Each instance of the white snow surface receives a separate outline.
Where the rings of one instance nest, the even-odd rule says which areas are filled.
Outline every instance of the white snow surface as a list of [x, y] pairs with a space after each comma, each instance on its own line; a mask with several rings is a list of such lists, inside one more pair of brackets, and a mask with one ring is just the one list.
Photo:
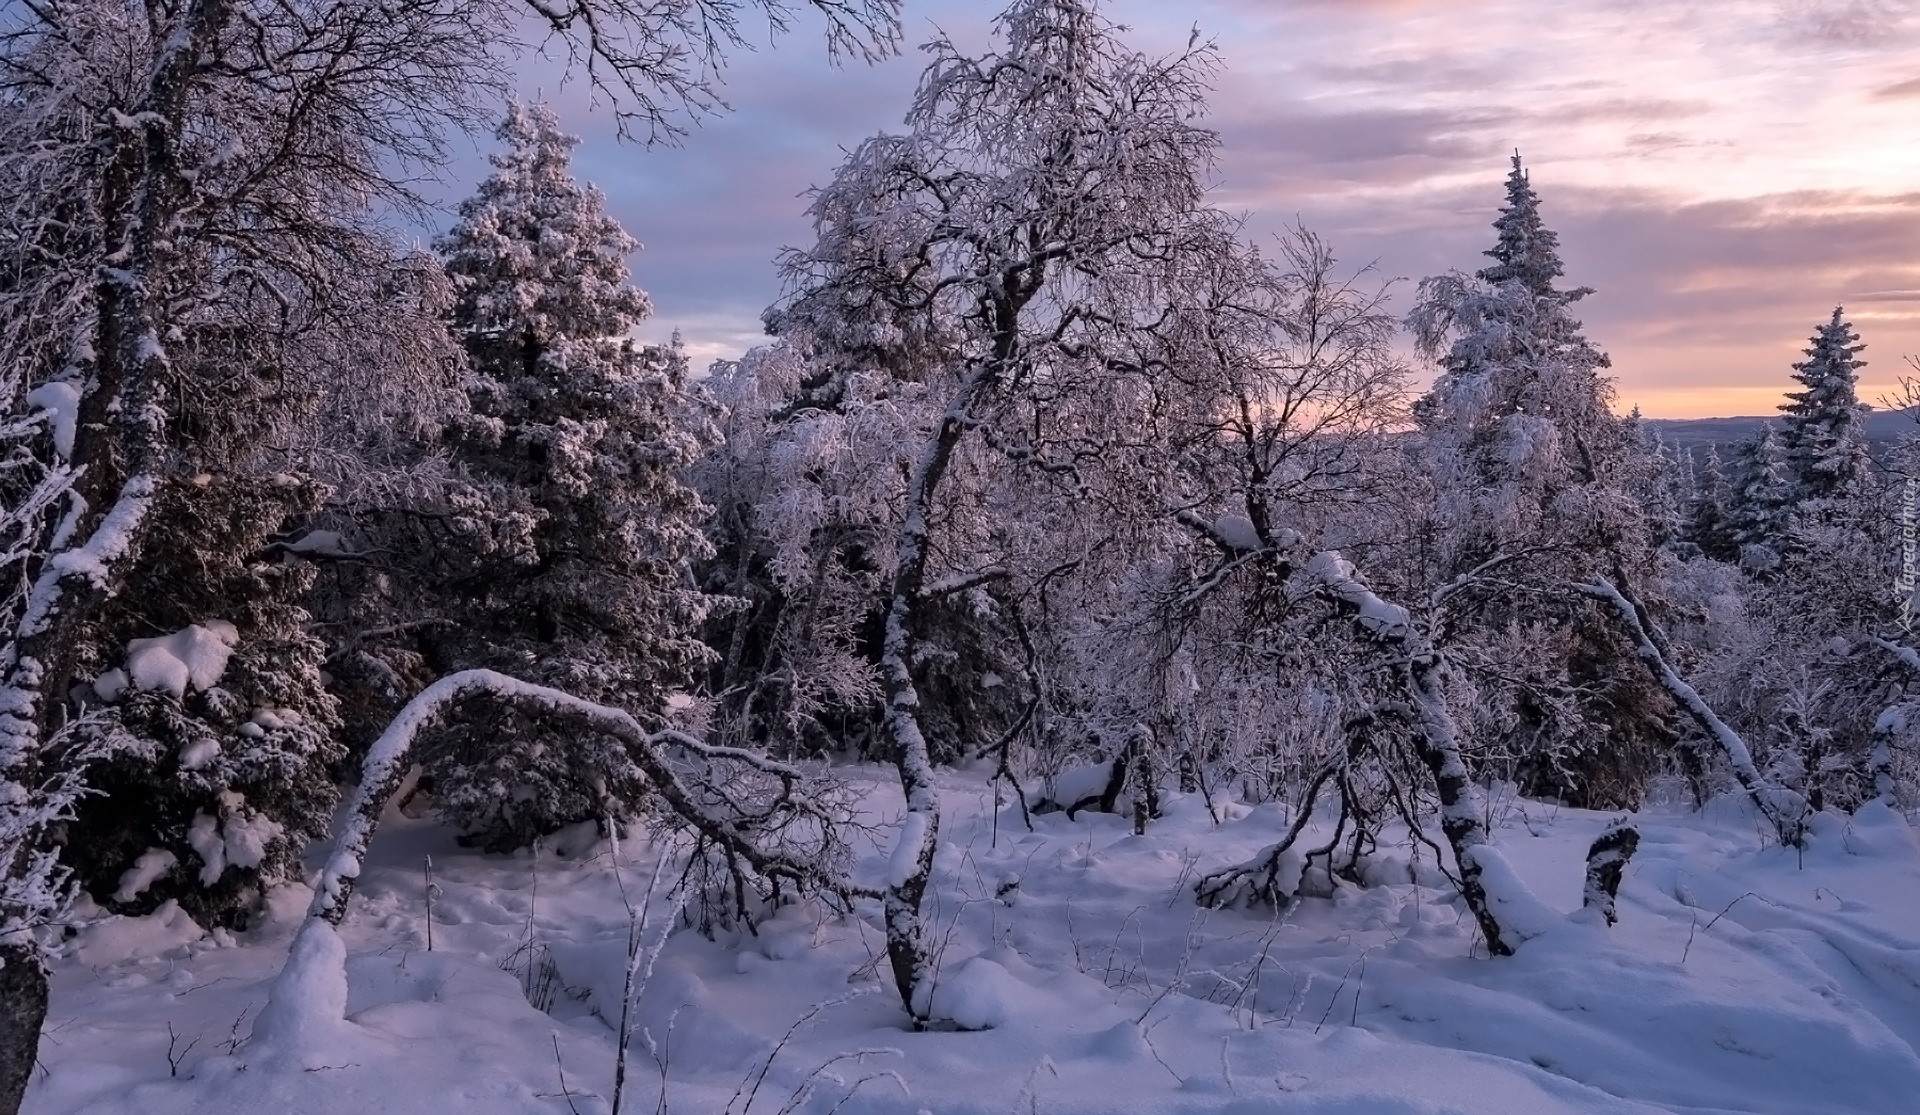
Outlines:
[[157, 638], [131, 640], [128, 645], [127, 672], [135, 688], [168, 692], [177, 698], [183, 698], [188, 687], [204, 692], [217, 686], [238, 640], [237, 628], [225, 621], [209, 620]]
[[[1196, 872], [1244, 860], [1276, 838], [1291, 816], [1286, 805], [1223, 802], [1217, 827], [1198, 796], [1167, 795], [1167, 816], [1138, 838], [1118, 816], [1042, 814], [1028, 833], [1013, 805], [994, 820], [984, 774], [940, 772], [944, 817], [927, 908], [942, 941], [934, 1003], [961, 1028], [911, 1034], [888, 980], [878, 902], [861, 901], [849, 917], [817, 905], [786, 906], [749, 931], [674, 934], [638, 998], [628, 1111], [657, 1110], [662, 1076], [637, 1029], [652, 1035], [666, 1060], [664, 1110], [679, 1115], [741, 1111], [743, 1081], [767, 1068], [750, 1113], [1182, 1115], [1562, 1115], [1566, 1113], [1890, 1113], [1916, 1110], [1920, 1082], [1920, 854], [1906, 816], [1882, 804], [1814, 819], [1804, 854], [1770, 843], [1750, 801], [1723, 796], [1702, 812], [1644, 812], [1613, 929], [1578, 916], [1586, 847], [1614, 816], [1502, 798], [1491, 829], [1504, 861], [1549, 910], [1512, 957], [1488, 960], [1460, 901], [1433, 871], [1431, 856], [1384, 838], [1359, 888], [1343, 883], [1286, 911], [1196, 910], [1189, 893]], [[52, 1010], [24, 1110], [32, 1115], [336, 1115], [438, 1111], [607, 1115], [628, 923], [605, 843], [564, 858], [549, 851], [486, 856], [457, 846], [447, 829], [389, 808], [367, 852], [344, 925], [301, 919], [311, 892], [295, 883], [269, 895], [270, 915], [244, 935], [204, 934], [171, 903], [149, 918], [105, 917], [86, 927], [54, 968]], [[874, 824], [855, 877], [878, 883], [892, 868], [887, 825], [902, 809], [890, 771], [860, 767]], [[529, 934], [549, 950], [562, 988], [542, 1014], [500, 966]], [[628, 890], [660, 847], [637, 828], [621, 844]], [[426, 953], [420, 863], [433, 855], [435, 951]], [[169, 1024], [179, 1046], [197, 1042], [169, 1075]], [[1324, 842], [1329, 826], [1314, 822], [1302, 843]]]

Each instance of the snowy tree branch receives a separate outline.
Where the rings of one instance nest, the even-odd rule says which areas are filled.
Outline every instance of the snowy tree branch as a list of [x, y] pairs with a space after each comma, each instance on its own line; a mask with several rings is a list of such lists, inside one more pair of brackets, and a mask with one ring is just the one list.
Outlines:
[[1649, 636], [1639, 619], [1640, 610], [1611, 582], [1602, 577], [1593, 583], [1576, 586], [1581, 592], [1611, 606], [1635, 646], [1636, 652], [1665, 690], [1693, 718], [1718, 747], [1744, 790], [1784, 844], [1801, 847], [1805, 838], [1807, 803], [1800, 795], [1770, 781], [1757, 770], [1745, 741], [1711, 709], [1697, 691], [1679, 676]]
[[648, 733], [626, 712], [486, 670], [468, 670], [438, 680], [408, 703], [374, 744], [365, 761], [361, 780], [346, 808], [347, 819], [316, 885], [309, 915], [337, 925], [344, 916], [347, 900], [383, 810], [399, 787], [407, 769], [406, 756], [417, 734], [466, 698], [482, 695], [573, 718], [620, 741], [677, 818], [726, 854], [749, 865], [764, 878], [789, 880], [804, 891], [824, 891], [846, 897], [880, 898], [880, 891], [856, 885], [832, 872], [828, 864], [797, 859], [759, 846], [736, 820], [707, 810], [667, 757], [664, 743], [688, 748], [704, 758], [738, 760], [783, 778], [798, 779], [797, 769], [730, 748], [709, 747], [679, 732]]

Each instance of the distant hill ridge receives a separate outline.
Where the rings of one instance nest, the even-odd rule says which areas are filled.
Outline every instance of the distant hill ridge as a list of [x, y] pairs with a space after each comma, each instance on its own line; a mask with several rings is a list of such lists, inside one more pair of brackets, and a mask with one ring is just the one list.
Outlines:
[[[1678, 448], [1692, 448], [1703, 452], [1710, 445], [1718, 443], [1724, 452], [1730, 446], [1750, 440], [1757, 435], [1762, 425], [1778, 416], [1738, 416], [1692, 419], [1645, 419], [1672, 445]], [[1866, 414], [1866, 430], [1869, 442], [1877, 448], [1890, 446], [1903, 436], [1920, 433], [1920, 425], [1911, 411], [1876, 409]]]

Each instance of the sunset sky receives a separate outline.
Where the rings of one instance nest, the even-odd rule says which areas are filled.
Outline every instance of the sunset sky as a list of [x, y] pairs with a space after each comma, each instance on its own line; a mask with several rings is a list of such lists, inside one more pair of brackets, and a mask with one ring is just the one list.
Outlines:
[[[1811, 330], [1841, 303], [1869, 346], [1861, 398], [1878, 402], [1920, 347], [1920, 0], [1556, 0], [1193, 0], [1180, 4], [1117, 0], [1104, 6], [1139, 49], [1161, 53], [1183, 44], [1192, 25], [1218, 40], [1225, 61], [1209, 120], [1224, 138], [1214, 196], [1262, 237], [1297, 219], [1329, 238], [1345, 261], [1403, 278], [1401, 309], [1421, 275], [1480, 267], [1512, 150], [1523, 153], [1549, 224], [1559, 230], [1570, 283], [1598, 288], [1580, 307], [1590, 336], [1612, 355], [1621, 404], [1666, 417], [1770, 413]], [[898, 128], [923, 60], [917, 50], [877, 66], [830, 67], [812, 27], [733, 61], [725, 93], [735, 110], [696, 129], [677, 150], [616, 145], [608, 112], [591, 110], [578, 85], [543, 89], [570, 129], [587, 137], [575, 169], [607, 192], [613, 211], [646, 247], [634, 260], [635, 281], [653, 295], [658, 313], [641, 331], [654, 339], [679, 329], [699, 366], [761, 342], [759, 312], [780, 293], [771, 260], [779, 246], [809, 241], [803, 191], [828, 179], [844, 150], [873, 132]], [[908, 43], [924, 42], [936, 22], [964, 45], [982, 47], [997, 1], [906, 0]]]

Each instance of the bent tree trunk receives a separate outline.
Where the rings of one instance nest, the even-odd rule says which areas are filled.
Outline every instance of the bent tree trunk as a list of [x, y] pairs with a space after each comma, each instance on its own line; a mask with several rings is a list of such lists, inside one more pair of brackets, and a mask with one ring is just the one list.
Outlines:
[[1461, 893], [1480, 928], [1492, 956], [1510, 955], [1521, 942], [1544, 931], [1558, 917], [1538, 901], [1488, 838], [1483, 797], [1470, 777], [1459, 746], [1457, 728], [1445, 703], [1439, 660], [1404, 608], [1388, 603], [1369, 590], [1349, 561], [1335, 551], [1324, 551], [1311, 557], [1302, 571], [1322, 590], [1350, 612], [1360, 634], [1392, 653], [1394, 674], [1410, 705], [1408, 715], [1420, 757], [1435, 778], [1441, 809], [1442, 828], [1456, 856]]
[[1677, 674], [1642, 624], [1639, 607], [1610, 582], [1602, 577], [1591, 584], [1575, 586], [1581, 592], [1611, 606], [1640, 656], [1657, 680], [1719, 748], [1741, 786], [1784, 845], [1804, 846], [1808, 803], [1800, 795], [1765, 778], [1756, 768], [1749, 749], [1737, 732], [1718, 717], [1701, 696]]
[[899, 994], [916, 1030], [930, 1021], [933, 972], [930, 935], [919, 911], [931, 876], [940, 822], [930, 751], [918, 718], [919, 695], [910, 670], [917, 637], [916, 623], [928, 559], [929, 525], [934, 496], [967, 429], [969, 411], [975, 397], [991, 376], [993, 363], [977, 364], [961, 383], [909, 480], [880, 662], [886, 701], [885, 717], [907, 809], [890, 860], [884, 906], [888, 957]]
[[316, 884], [306, 920], [255, 1028], [259, 1049], [270, 1054], [296, 1053], [305, 1036], [344, 1017], [344, 950], [333, 930], [345, 917], [349, 898], [382, 813], [401, 786], [408, 768], [406, 759], [414, 738], [458, 701], [479, 694], [578, 719], [584, 726], [617, 739], [671, 811], [735, 865], [743, 864], [765, 879], [790, 881], [799, 892], [834, 892], [844, 899], [881, 897], [879, 892], [838, 877], [823, 862], [761, 846], [730, 817], [702, 806], [699, 799], [725, 796], [698, 794], [669, 762], [668, 747], [683, 749], [705, 760], [737, 764], [784, 782], [782, 798], [798, 811], [809, 812], [798, 785], [804, 775], [798, 769], [751, 751], [706, 744], [676, 731], [647, 732], [627, 712], [488, 670], [467, 670], [437, 680], [407, 704], [375, 742], [364, 761], [362, 779], [347, 804], [345, 822]]
[[701, 807], [694, 792], [667, 761], [668, 746], [688, 749], [702, 758], [734, 761], [785, 781], [790, 799], [803, 774], [796, 768], [741, 749], [708, 745], [674, 730], [649, 733], [625, 711], [591, 702], [560, 690], [523, 681], [494, 671], [473, 669], [452, 674], [433, 683], [405, 706], [368, 752], [362, 778], [346, 809], [346, 822], [317, 881], [308, 917], [339, 925], [345, 914], [347, 901], [380, 816], [404, 780], [408, 765], [405, 760], [415, 736], [463, 698], [482, 694], [574, 718], [592, 729], [621, 741], [635, 764], [674, 814], [731, 859], [747, 865], [765, 878], [789, 880], [801, 892], [827, 891], [849, 897], [880, 897], [873, 889], [857, 886], [829, 872], [825, 865], [762, 848], [731, 819]]

